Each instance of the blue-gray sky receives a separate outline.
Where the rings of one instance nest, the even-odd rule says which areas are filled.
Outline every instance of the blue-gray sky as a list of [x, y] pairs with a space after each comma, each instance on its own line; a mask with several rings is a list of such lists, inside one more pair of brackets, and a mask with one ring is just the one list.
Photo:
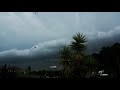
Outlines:
[[6, 58], [21, 57], [30, 57], [29, 53], [32, 47], [36, 46], [38, 48], [36, 48], [32, 51], [31, 56], [46, 56], [46, 57], [53, 52], [57, 50], [58, 46], [63, 44], [68, 44], [72, 37], [76, 32], [80, 32], [84, 34], [85, 34], [89, 41], [107, 38], [114, 38], [115, 36], [120, 34], [120, 13], [118, 12], [40, 12], [37, 14], [32, 13], [34, 12], [0, 12], [0, 60], [6, 60]]

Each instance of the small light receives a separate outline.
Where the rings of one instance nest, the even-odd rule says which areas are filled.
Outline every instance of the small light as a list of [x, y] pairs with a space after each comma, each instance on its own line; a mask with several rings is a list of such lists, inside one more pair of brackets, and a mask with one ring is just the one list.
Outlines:
[[56, 68], [58, 66], [50, 66], [50, 68]]

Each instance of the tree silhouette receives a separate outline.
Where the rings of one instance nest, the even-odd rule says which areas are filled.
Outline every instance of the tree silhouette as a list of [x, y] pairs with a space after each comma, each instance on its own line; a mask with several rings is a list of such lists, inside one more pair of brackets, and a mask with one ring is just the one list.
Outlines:
[[59, 64], [62, 65], [63, 71], [63, 72], [65, 75], [65, 77], [69, 78], [71, 73], [73, 61], [72, 62], [71, 52], [68, 46], [63, 46], [65, 47], [60, 48], [59, 54], [60, 52], [60, 57]]
[[86, 40], [87, 42], [85, 35], [78, 33], [77, 34], [73, 36], [73, 40], [71, 42], [70, 46], [74, 56], [75, 62], [75, 64], [79, 66], [81, 58], [82, 59], [84, 55], [85, 45]]
[[84, 55], [84, 51], [86, 47], [85, 44], [87, 41], [85, 35], [84, 35], [80, 33], [75, 33], [77, 34], [72, 37], [73, 39], [71, 42], [70, 46], [73, 53], [74, 59], [73, 72], [73, 77], [76, 78], [81, 78], [82, 76], [80, 72], [83, 71], [81, 69], [83, 68], [82, 65], [80, 65], [83, 59]]
[[80, 70], [81, 66], [80, 68], [80, 63], [84, 56], [85, 45], [86, 39], [84, 35], [79, 33], [77, 33], [77, 34], [73, 36], [73, 40], [72, 40], [70, 45], [68, 46], [66, 46], [60, 49], [60, 63], [63, 67], [63, 70], [67, 78], [68, 77], [75, 77], [79, 78], [80, 76]]
[[28, 71], [30, 74], [31, 70], [31, 66], [28, 67]]
[[119, 69], [120, 65], [120, 44], [118, 43], [113, 44], [112, 46], [108, 47], [102, 47], [101, 51], [97, 54], [92, 55], [94, 56], [98, 59], [99, 59], [100, 62], [102, 67], [101, 69], [104, 69], [106, 74], [107, 72], [109, 75], [110, 76], [116, 78], [120, 78], [120, 67]]
[[87, 68], [86, 67], [87, 71], [88, 75], [89, 73], [89, 76], [96, 76], [97, 75], [99, 63], [98, 62], [95, 58], [94, 60], [94, 57], [90, 55], [89, 55], [85, 57], [83, 61], [84, 64]]

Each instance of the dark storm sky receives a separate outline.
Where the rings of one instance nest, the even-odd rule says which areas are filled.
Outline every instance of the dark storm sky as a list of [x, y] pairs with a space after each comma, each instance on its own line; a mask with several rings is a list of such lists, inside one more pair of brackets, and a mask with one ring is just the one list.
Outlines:
[[[41, 58], [42, 56], [42, 60], [47, 57], [52, 55], [53, 54], [50, 54], [58, 51], [58, 47], [63, 44], [68, 44], [72, 37], [76, 32], [80, 32], [85, 34], [88, 39], [88, 41], [101, 40], [105, 38], [106, 40], [106, 38], [110, 41], [112, 37], [112, 39], [117, 42], [118, 39], [114, 38], [117, 34], [118, 37], [120, 33], [120, 13], [118, 12], [40, 12], [37, 14], [35, 14], [31, 12], [0, 12], [0, 60], [8, 60], [13, 60], [17, 58], [25, 57], [23, 58], [37, 57]], [[32, 50], [31, 54], [29, 55], [30, 51], [32, 47], [36, 46], [36, 48]]]

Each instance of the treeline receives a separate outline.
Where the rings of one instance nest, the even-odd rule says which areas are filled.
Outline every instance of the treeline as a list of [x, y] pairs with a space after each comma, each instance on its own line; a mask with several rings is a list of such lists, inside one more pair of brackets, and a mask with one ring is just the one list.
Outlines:
[[0, 67], [0, 78], [19, 78], [21, 73], [22, 74], [23, 74], [27, 76], [31, 73], [31, 66], [29, 66], [25, 69], [22, 69], [16, 66], [10, 66], [9, 64], [9, 66], [6, 64]]
[[106, 74], [107, 72], [111, 77], [120, 78], [120, 43], [115, 43], [115, 44], [109, 47], [102, 47], [101, 51], [99, 53], [95, 53], [91, 55], [95, 58], [95, 59], [99, 61], [100, 65], [100, 69], [104, 69]]
[[9, 66], [6, 64], [0, 67], [0, 78], [36, 78], [36, 76], [40, 78], [63, 78], [64, 77], [61, 71], [51, 71], [47, 70], [35, 71], [31, 71], [31, 66], [26, 67], [26, 69], [22, 69], [18, 67], [14, 66]]
[[33, 71], [32, 70], [31, 75], [34, 74], [32, 75], [37, 75], [41, 78], [63, 78], [64, 77], [61, 71], [60, 70], [58, 71], [51, 71], [47, 70], [43, 70], [41, 71]]
[[15, 67], [9, 66], [7, 68], [7, 64], [6, 64], [0, 67], [0, 78], [15, 78], [16, 76], [16, 72]]

